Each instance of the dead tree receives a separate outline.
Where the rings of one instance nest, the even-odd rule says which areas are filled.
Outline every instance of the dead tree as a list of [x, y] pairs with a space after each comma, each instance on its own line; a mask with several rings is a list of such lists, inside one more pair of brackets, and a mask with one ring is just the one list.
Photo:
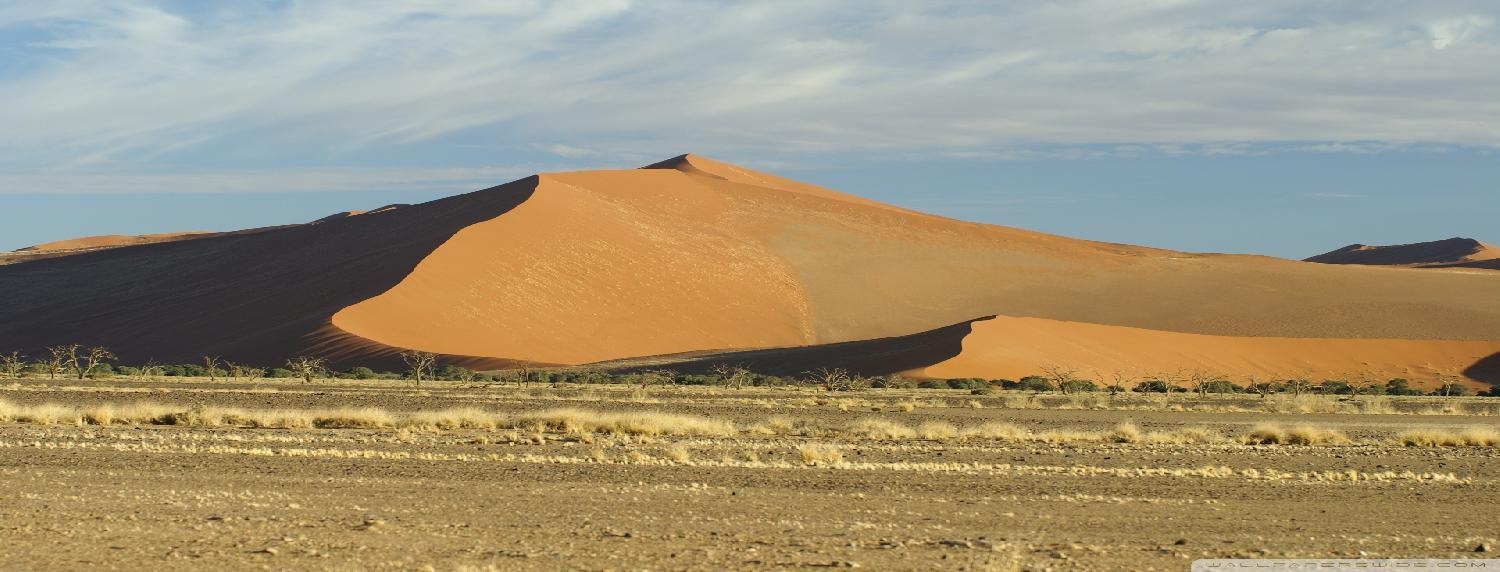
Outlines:
[[741, 365], [717, 364], [711, 368], [711, 372], [723, 380], [726, 386], [735, 389], [739, 389], [749, 382], [752, 374], [749, 369]]
[[305, 384], [310, 384], [314, 378], [322, 374], [325, 370], [326, 359], [308, 356], [299, 356], [286, 361], [287, 369], [291, 371], [298, 377], [302, 378]]
[[1247, 376], [1247, 383], [1246, 388], [1251, 391], [1257, 394], [1263, 399], [1277, 390], [1277, 384], [1269, 381], [1260, 381], [1258, 376], [1252, 374]]
[[48, 352], [48, 356], [43, 363], [50, 379], [56, 379], [58, 375], [63, 371], [68, 361], [68, 356], [76, 354], [79, 347], [77, 344], [69, 345], [53, 346], [46, 348]]
[[1074, 377], [1077, 371], [1055, 364], [1048, 364], [1041, 367], [1046, 377], [1064, 394], [1072, 393]]
[[204, 364], [205, 375], [208, 377], [210, 382], [215, 382], [219, 371], [219, 358], [215, 356], [201, 356]]
[[529, 385], [532, 373], [530, 367], [522, 365], [517, 368], [516, 375], [517, 388]]
[[427, 372], [430, 378], [438, 356], [434, 353], [410, 350], [400, 352], [400, 356], [408, 367], [414, 381], [414, 384], [419, 386], [423, 378], [423, 373]]
[[15, 379], [19, 379], [22, 371], [26, 367], [25, 357], [20, 351], [13, 351], [8, 354], [0, 354], [0, 367], [6, 374], [8, 378]]
[[810, 383], [826, 391], [850, 391], [856, 389], [857, 385], [856, 380], [845, 370], [841, 368], [822, 368], [808, 373]]
[[[1111, 374], [1111, 380], [1108, 384], [1108, 389], [1111, 395], [1127, 392], [1136, 385], [1139, 376], [1135, 374], [1127, 372], [1116, 371]], [[1101, 374], [1100, 379], [1104, 380]]]
[[163, 373], [164, 369], [159, 363], [153, 359], [148, 361], [139, 368], [138, 375], [144, 378], [153, 378], [159, 376]]
[[639, 374], [640, 383], [643, 390], [651, 385], [664, 385], [676, 383], [677, 376], [676, 372], [664, 369], [645, 370]]
[[67, 360], [67, 365], [69, 369], [79, 380], [83, 380], [93, 373], [93, 371], [107, 360], [117, 358], [114, 354], [104, 347], [97, 346], [91, 347], [84, 353], [79, 353], [80, 346], [71, 344]]
[[230, 377], [236, 381], [243, 377], [246, 382], [253, 383], [259, 379], [265, 372], [264, 368], [243, 364], [238, 364], [226, 361], [224, 365]]

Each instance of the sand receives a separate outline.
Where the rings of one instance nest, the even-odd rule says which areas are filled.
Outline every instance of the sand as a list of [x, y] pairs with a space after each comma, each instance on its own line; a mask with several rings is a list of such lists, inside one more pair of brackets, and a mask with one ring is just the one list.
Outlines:
[[[688, 154], [641, 169], [546, 174], [447, 199], [257, 232], [103, 250], [0, 266], [0, 288], [13, 302], [0, 308], [0, 347], [37, 352], [44, 345], [75, 342], [108, 344], [126, 361], [195, 361], [204, 354], [274, 365], [299, 352], [331, 357], [336, 365], [396, 366], [393, 355], [403, 347], [435, 352], [476, 367], [518, 363], [576, 365], [670, 354], [766, 349], [865, 365], [874, 373], [922, 369], [961, 354], [953, 335], [934, 341], [923, 333], [993, 315], [1234, 338], [1324, 338], [1338, 340], [1422, 340], [1455, 364], [1479, 341], [1500, 340], [1500, 275], [1488, 272], [1318, 264], [1255, 256], [1198, 254], [1082, 240], [919, 213]], [[1423, 368], [1431, 359], [1414, 354], [1406, 367]], [[904, 341], [918, 342], [910, 352], [891, 347]], [[1053, 359], [1039, 350], [1033, 368]], [[1270, 361], [1296, 364], [1296, 356]]]
[[216, 234], [208, 231], [195, 231], [191, 232], [165, 233], [139, 235], [104, 235], [84, 237], [44, 243], [18, 249], [17, 252], [41, 252], [71, 250], [108, 248], [200, 238]]
[[1425, 386], [1440, 384], [1443, 376], [1458, 376], [1485, 358], [1500, 354], [1500, 342], [1476, 341], [1278, 338], [1213, 336], [1156, 331], [1134, 328], [1031, 318], [998, 317], [975, 322], [958, 355], [912, 373], [926, 378], [997, 377], [1015, 379], [1038, 372], [1037, 364], [1054, 364], [1077, 370], [1078, 375], [1098, 381], [1109, 381], [1115, 373], [1138, 379], [1171, 374], [1179, 379], [1195, 370], [1207, 375], [1226, 377], [1242, 385], [1249, 379], [1271, 380], [1305, 376], [1316, 380], [1329, 379], [1382, 382], [1394, 378], [1406, 378]]

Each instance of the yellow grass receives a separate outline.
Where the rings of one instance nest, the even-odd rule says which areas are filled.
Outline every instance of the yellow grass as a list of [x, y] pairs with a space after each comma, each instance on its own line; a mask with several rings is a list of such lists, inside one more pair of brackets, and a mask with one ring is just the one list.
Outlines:
[[799, 455], [803, 464], [811, 466], [817, 466], [836, 465], [843, 462], [843, 456], [842, 451], [835, 447], [825, 445], [812, 444], [803, 446], [798, 449]]
[[473, 408], [461, 408], [414, 412], [390, 412], [379, 408], [293, 409], [264, 410], [212, 407], [191, 408], [145, 403], [84, 407], [49, 404], [20, 405], [0, 400], [0, 420], [39, 424], [98, 425], [172, 425], [205, 427], [228, 426], [269, 428], [376, 429], [418, 429], [441, 430], [470, 429], [511, 429], [548, 430], [574, 434], [590, 433], [649, 436], [733, 436], [739, 431], [731, 422], [700, 417], [660, 413], [617, 413], [575, 409], [556, 409], [524, 414], [508, 414]]
[[1403, 445], [1410, 446], [1435, 447], [1451, 447], [1466, 446], [1493, 447], [1500, 443], [1500, 433], [1495, 428], [1482, 426], [1475, 426], [1456, 431], [1437, 428], [1426, 428], [1413, 430], [1402, 433], [1399, 438]]
[[1304, 445], [1335, 445], [1348, 444], [1352, 442], [1344, 433], [1335, 429], [1305, 425], [1295, 426], [1288, 428], [1273, 424], [1261, 424], [1252, 429], [1250, 433], [1240, 439], [1242, 443], [1254, 445], [1273, 444]]

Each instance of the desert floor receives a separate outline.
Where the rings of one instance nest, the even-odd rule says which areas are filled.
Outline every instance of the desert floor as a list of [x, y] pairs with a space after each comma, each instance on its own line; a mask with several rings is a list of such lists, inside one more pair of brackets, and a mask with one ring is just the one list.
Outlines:
[[[23, 379], [0, 388], [0, 563], [21, 569], [179, 568], [206, 569], [614, 569], [772, 569], [834, 567], [921, 569], [1185, 570], [1192, 559], [1214, 557], [1474, 557], [1476, 545], [1496, 545], [1500, 520], [1500, 449], [1493, 442], [1500, 399], [1195, 396], [1038, 396], [1008, 392], [980, 396], [949, 390], [869, 391], [833, 394], [803, 390], [584, 386], [527, 388], [389, 381], [259, 382], [118, 379], [99, 382]], [[1479, 446], [1407, 445], [1401, 440], [1463, 436]], [[1270, 444], [1244, 444], [1256, 432]]]

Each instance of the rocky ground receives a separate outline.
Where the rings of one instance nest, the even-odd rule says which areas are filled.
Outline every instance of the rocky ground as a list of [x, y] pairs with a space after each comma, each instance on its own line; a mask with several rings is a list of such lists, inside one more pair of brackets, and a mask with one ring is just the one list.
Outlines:
[[[354, 406], [406, 413], [466, 407], [499, 413], [571, 408], [593, 413], [661, 413], [726, 421], [733, 429], [612, 431], [517, 425], [475, 429], [392, 425], [360, 428], [255, 428], [239, 425], [82, 424], [64, 414], [50, 420], [10, 416], [0, 426], [0, 561], [21, 569], [134, 569], [162, 566], [201, 569], [525, 569], [660, 570], [817, 568], [1020, 570], [1183, 570], [1196, 557], [1472, 557], [1500, 531], [1500, 447], [1406, 447], [1397, 437], [1407, 431], [1497, 427], [1482, 400], [1439, 414], [1270, 413], [1213, 398], [1141, 403], [1062, 400], [1040, 408], [1006, 395], [974, 396], [950, 391], [863, 392], [847, 396], [801, 391], [595, 388], [413, 387], [388, 382], [256, 383], [142, 380], [88, 384], [23, 379], [0, 390], [12, 411], [57, 404], [66, 409], [149, 402], [186, 411], [210, 407], [297, 411]], [[1319, 427], [1340, 437], [1309, 445], [1247, 445], [1240, 439], [1266, 424]], [[987, 422], [1020, 428], [1024, 436], [980, 433]], [[1127, 419], [1146, 437], [1109, 437]], [[1212, 438], [1161, 438], [1191, 427]]]

